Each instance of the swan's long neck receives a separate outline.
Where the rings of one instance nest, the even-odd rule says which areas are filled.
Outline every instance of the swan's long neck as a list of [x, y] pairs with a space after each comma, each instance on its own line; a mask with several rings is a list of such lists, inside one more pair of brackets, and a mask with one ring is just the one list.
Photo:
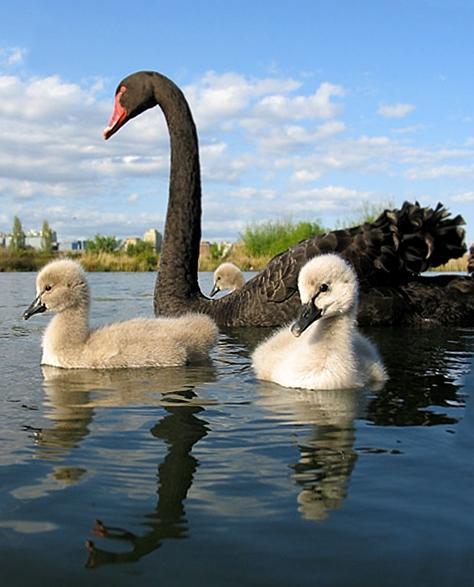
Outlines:
[[197, 276], [198, 268], [199, 249], [201, 237], [201, 188], [199, 155], [197, 133], [190, 109], [182, 93], [175, 84], [163, 76], [156, 73], [153, 82], [155, 97], [165, 116], [169, 130], [171, 155], [169, 198], [163, 243], [160, 260], [160, 269], [155, 288], [155, 314], [162, 313], [162, 301], [179, 298], [183, 302], [200, 295]]

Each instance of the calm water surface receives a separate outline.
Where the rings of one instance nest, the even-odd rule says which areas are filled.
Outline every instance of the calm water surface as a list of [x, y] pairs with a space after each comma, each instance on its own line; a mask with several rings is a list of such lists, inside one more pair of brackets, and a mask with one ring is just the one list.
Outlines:
[[[393, 328], [366, 331], [378, 345], [391, 377], [382, 390], [306, 392], [258, 382], [251, 371], [249, 356], [255, 344], [269, 332], [261, 329], [224, 330], [210, 362], [197, 367], [107, 372], [74, 372], [40, 367], [40, 338], [50, 316], [43, 314], [25, 322], [19, 318], [34, 296], [34, 274], [0, 274], [0, 556], [2, 585], [120, 585], [293, 586], [472, 586], [474, 574], [474, 377], [471, 371], [474, 342], [473, 328], [414, 330]], [[154, 274], [103, 273], [89, 275], [93, 294], [92, 323], [99, 324], [138, 315], [151, 315]], [[200, 275], [204, 292], [211, 289], [211, 274]]]

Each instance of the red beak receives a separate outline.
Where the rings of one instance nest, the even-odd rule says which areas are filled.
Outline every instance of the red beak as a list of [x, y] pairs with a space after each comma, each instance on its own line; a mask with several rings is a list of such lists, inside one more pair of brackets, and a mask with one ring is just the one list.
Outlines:
[[120, 98], [124, 91], [121, 91], [116, 94], [114, 103], [114, 107], [113, 112], [107, 127], [104, 129], [103, 134], [105, 140], [111, 137], [116, 132], [127, 122], [128, 118], [128, 114], [126, 110], [120, 102]]

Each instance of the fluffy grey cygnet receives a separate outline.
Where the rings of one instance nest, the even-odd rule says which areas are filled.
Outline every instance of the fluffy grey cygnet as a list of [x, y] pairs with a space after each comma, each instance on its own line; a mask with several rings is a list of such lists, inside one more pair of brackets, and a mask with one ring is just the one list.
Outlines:
[[56, 313], [46, 328], [42, 341], [43, 353], [41, 363], [58, 367], [100, 369], [177, 366], [207, 357], [210, 350], [217, 340], [218, 330], [214, 321], [204, 314], [190, 313], [180, 317], [140, 318], [115, 323], [91, 330], [89, 324], [90, 293], [85, 273], [79, 263], [65, 259], [51, 262], [39, 272], [36, 282], [37, 297], [23, 315], [26, 320], [34, 314], [48, 310]]
[[302, 305], [295, 321], [291, 326], [281, 329], [257, 347], [253, 355], [253, 366], [259, 379], [272, 381], [286, 387], [312, 389], [329, 389], [356, 388], [371, 383], [379, 383], [385, 381], [387, 377], [383, 364], [374, 345], [358, 332], [356, 322], [358, 295], [358, 282], [354, 269], [337, 254], [326, 254], [314, 258], [306, 263], [301, 270], [298, 279], [298, 285]]
[[228, 291], [230, 293], [242, 287], [245, 283], [245, 279], [242, 272], [238, 266], [230, 262], [224, 262], [218, 266], [214, 272], [214, 280], [213, 287], [210, 293], [210, 298], [220, 291]]

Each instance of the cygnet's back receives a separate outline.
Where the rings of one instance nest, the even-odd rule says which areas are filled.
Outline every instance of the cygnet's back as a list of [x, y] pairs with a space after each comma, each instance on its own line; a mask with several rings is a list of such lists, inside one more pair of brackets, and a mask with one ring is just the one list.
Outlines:
[[245, 284], [245, 279], [243, 274], [239, 267], [230, 262], [224, 262], [218, 266], [214, 273], [214, 281], [212, 291], [209, 293], [212, 298], [217, 292], [224, 291], [232, 292], [241, 287]]
[[42, 364], [66, 368], [121, 368], [155, 366], [176, 366], [207, 357], [210, 350], [217, 340], [218, 331], [215, 322], [207, 316], [194, 313], [175, 318], [138, 318], [112, 324], [90, 331], [89, 319], [90, 294], [85, 274], [80, 265], [73, 260], [52, 261], [42, 269], [37, 278], [37, 297], [24, 314], [25, 320], [36, 313], [48, 310], [56, 313], [44, 333]]
[[359, 387], [369, 383], [382, 382], [387, 378], [383, 365], [374, 346], [357, 331], [356, 318], [358, 298], [358, 284], [356, 274], [347, 262], [337, 255], [329, 254], [313, 258], [301, 269], [298, 284], [302, 306], [291, 328], [285, 327], [258, 346], [253, 355], [253, 366], [258, 378], [273, 381], [283, 386], [311, 389], [335, 389]]

